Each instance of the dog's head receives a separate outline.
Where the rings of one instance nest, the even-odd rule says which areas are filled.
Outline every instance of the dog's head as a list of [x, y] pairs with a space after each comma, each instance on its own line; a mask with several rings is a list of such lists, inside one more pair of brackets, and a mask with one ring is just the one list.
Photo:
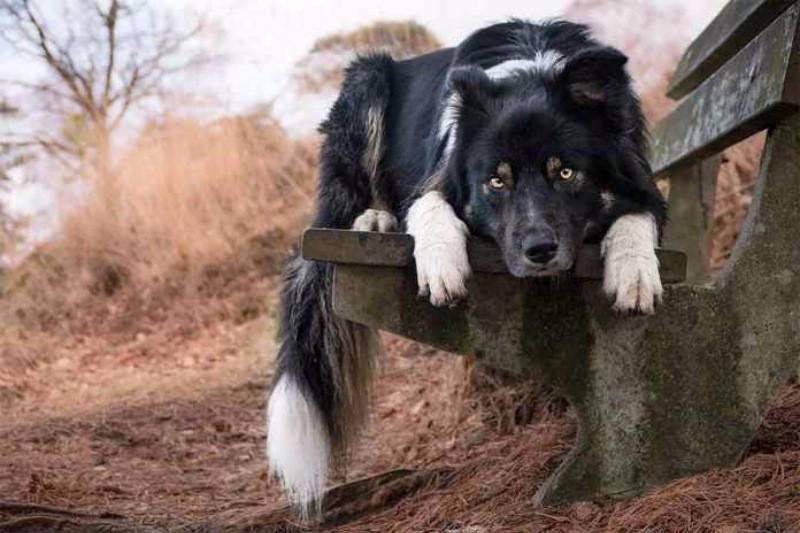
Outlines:
[[473, 233], [492, 237], [501, 249], [510, 272], [519, 277], [566, 270], [572, 267], [576, 252], [583, 241], [602, 235], [613, 217], [649, 200], [653, 187], [649, 167], [644, 158], [645, 145], [641, 112], [624, 67], [627, 57], [612, 48], [595, 47], [573, 56], [556, 72], [542, 73], [521, 71], [510, 78], [492, 81], [480, 67], [458, 67], [450, 73], [450, 86], [454, 96], [457, 130], [456, 143], [449, 162], [451, 171], [457, 173], [464, 216]]

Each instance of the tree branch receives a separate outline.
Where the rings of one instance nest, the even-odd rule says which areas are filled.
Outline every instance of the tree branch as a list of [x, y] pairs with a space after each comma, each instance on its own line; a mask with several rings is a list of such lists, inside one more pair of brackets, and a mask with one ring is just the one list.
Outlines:
[[[131, 6], [130, 1], [114, 0], [81, 0], [76, 9], [66, 10], [58, 23], [49, 23], [48, 13], [41, 8], [46, 3], [33, 0], [0, 0], [0, 40], [37, 59], [48, 70], [49, 80], [35, 83], [25, 79], [0, 80], [0, 86], [7, 84], [28, 90], [37, 97], [35, 107], [49, 119], [43, 121], [45, 134], [31, 137], [30, 142], [55, 157], [75, 159], [84, 164], [87, 153], [98, 171], [107, 173], [111, 160], [109, 136], [118, 129], [135, 106], [141, 106], [144, 100], [158, 97], [167, 77], [199, 66], [209, 60], [202, 50], [189, 49], [190, 43], [199, 37], [206, 25], [206, 20], [200, 16], [192, 25], [179, 24], [167, 13], [145, 8], [146, 4]], [[54, 132], [49, 117], [60, 119], [62, 129]]]
[[105, 71], [103, 95], [102, 98], [102, 105], [104, 109], [108, 109], [111, 90], [112, 80], [112, 76], [114, 72], [116, 51], [116, 27], [119, 4], [117, 0], [113, 0], [108, 12], [104, 13], [100, 7], [95, 3], [98, 14], [102, 17], [106, 31], [106, 36], [108, 45], [107, 62]]

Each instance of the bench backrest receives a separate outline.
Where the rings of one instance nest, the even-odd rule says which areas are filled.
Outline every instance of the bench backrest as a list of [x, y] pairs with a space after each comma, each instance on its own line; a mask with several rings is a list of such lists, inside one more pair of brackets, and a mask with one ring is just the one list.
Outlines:
[[674, 169], [697, 163], [760, 130], [771, 126], [790, 114], [800, 103], [797, 65], [793, 64], [794, 53], [800, 42], [798, 35], [798, 3], [784, 0], [732, 0], [685, 52], [674, 75], [668, 94], [674, 98], [685, 97], [672, 114], [658, 124], [653, 131], [652, 163], [656, 176], [668, 175]]
[[668, 94], [674, 99], [683, 98], [671, 115], [657, 124], [652, 133], [651, 161], [656, 178], [669, 178], [670, 222], [666, 229], [663, 245], [687, 253], [686, 280], [692, 283], [703, 283], [711, 278], [711, 233], [717, 177], [721, 151], [761, 130], [774, 126], [792, 115], [800, 103], [800, 67], [798, 60], [800, 4], [796, 1], [776, 0], [732, 0], [686, 50], [675, 72]]

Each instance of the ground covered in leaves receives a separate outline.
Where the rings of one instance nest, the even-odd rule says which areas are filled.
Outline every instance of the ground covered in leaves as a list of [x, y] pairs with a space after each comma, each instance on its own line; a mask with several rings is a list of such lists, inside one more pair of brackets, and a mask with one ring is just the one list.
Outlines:
[[[264, 453], [264, 408], [274, 353], [274, 311], [269, 304], [257, 315], [230, 312], [195, 328], [144, 328], [138, 335], [83, 335], [5, 331], [0, 342], [3, 363], [0, 379], [0, 531], [440, 531], [473, 533], [501, 531], [800, 531], [800, 386], [791, 383], [782, 393], [739, 467], [677, 481], [645, 496], [619, 503], [587, 502], [564, 508], [536, 508], [530, 503], [538, 487], [568, 451], [576, 434], [567, 405], [549, 390], [470, 367], [461, 359], [386, 335], [372, 422], [359, 448], [354, 450], [346, 471], [339, 473], [329, 494], [323, 523], [305, 523], [292, 517], [284, 505], [275, 482], [269, 478]], [[271, 292], [275, 285], [266, 279], [246, 287]], [[233, 295], [232, 305], [248, 305], [249, 300]], [[28, 357], [17, 349], [24, 344]]]

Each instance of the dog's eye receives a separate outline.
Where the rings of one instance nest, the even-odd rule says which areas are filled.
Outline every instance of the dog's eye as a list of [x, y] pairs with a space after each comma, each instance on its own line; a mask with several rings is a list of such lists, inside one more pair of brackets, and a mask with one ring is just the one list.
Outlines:
[[559, 172], [559, 176], [562, 180], [566, 181], [570, 181], [574, 178], [575, 174], [575, 172], [572, 168], [566, 167], [562, 168], [561, 168]]
[[498, 176], [492, 176], [489, 180], [488, 184], [491, 189], [496, 190], [500, 190], [504, 189], [506, 185], [504, 180]]

